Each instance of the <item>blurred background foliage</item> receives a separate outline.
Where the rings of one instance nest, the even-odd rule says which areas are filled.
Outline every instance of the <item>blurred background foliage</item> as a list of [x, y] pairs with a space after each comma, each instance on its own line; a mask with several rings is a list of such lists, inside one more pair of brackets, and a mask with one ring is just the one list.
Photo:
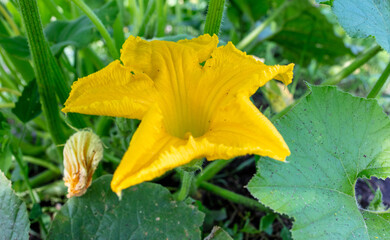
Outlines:
[[[256, 56], [269, 65], [295, 63], [293, 83], [288, 88], [271, 81], [251, 98], [269, 118], [274, 116], [304, 94], [306, 90], [305, 81], [311, 84], [320, 84], [341, 71], [366, 50], [376, 44], [373, 38], [351, 39], [339, 25], [328, 4], [319, 4], [311, 0], [226, 0], [223, 20], [219, 36], [221, 44], [231, 41], [240, 49]], [[30, 219], [36, 222], [41, 216], [45, 225], [49, 226], [53, 214], [65, 200], [66, 190], [61, 180], [62, 158], [58, 146], [54, 144], [48, 132], [46, 120], [43, 116], [39, 99], [38, 87], [33, 68], [30, 52], [17, 1], [13, 0], [0, 0], [0, 169], [12, 180], [14, 189], [29, 203]], [[171, 41], [199, 36], [203, 33], [208, 0], [84, 0], [86, 4], [94, 11], [112, 37], [118, 52], [127, 36], [136, 35], [148, 39], [159, 39]], [[73, 81], [101, 69], [114, 59], [103, 39], [93, 23], [71, 0], [37, 0], [45, 37], [69, 88]], [[272, 213], [260, 214], [248, 210], [243, 212], [236, 206], [223, 207], [226, 201], [219, 200], [206, 206], [204, 201], [197, 201], [198, 206], [207, 216], [204, 228], [208, 230], [218, 222], [236, 239], [270, 237], [288, 239], [289, 221]], [[87, 126], [92, 129], [102, 138], [107, 150], [95, 176], [114, 172], [139, 122], [134, 120], [93, 116], [83, 116]], [[338, 84], [342, 89], [359, 96], [366, 96], [387, 65], [389, 58], [387, 53], [381, 52]], [[215, 177], [215, 181], [237, 192], [243, 192], [242, 188], [253, 174], [254, 170], [248, 170], [247, 166], [254, 163], [254, 157], [238, 162], [233, 162], [233, 166]], [[178, 186], [177, 176], [169, 173], [158, 180], [170, 189]], [[379, 101], [387, 113], [390, 109], [390, 89], [384, 89]], [[69, 126], [69, 119], [61, 113], [61, 127], [68, 136], [74, 132]], [[39, 204], [33, 204], [29, 189], [34, 193]], [[273, 224], [275, 219], [279, 219], [278, 224]], [[38, 229], [35, 237], [39, 238]]]

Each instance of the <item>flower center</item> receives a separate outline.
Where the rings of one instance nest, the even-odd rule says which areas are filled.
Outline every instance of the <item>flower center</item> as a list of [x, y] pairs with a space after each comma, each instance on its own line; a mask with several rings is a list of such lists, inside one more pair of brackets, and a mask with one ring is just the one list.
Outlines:
[[203, 106], [199, 103], [190, 100], [192, 99], [186, 99], [190, 102], [175, 102], [175, 104], [169, 108], [162, 109], [164, 118], [165, 127], [169, 134], [176, 137], [183, 139], [188, 139], [191, 135], [195, 138], [203, 135], [207, 132], [210, 123], [209, 119], [209, 115]]

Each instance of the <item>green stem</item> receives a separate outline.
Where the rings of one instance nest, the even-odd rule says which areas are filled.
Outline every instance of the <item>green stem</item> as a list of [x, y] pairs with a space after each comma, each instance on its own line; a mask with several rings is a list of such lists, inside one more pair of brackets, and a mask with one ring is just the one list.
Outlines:
[[58, 145], [66, 141], [65, 135], [61, 126], [61, 120], [59, 114], [56, 96], [54, 91], [55, 87], [50, 69], [50, 56], [49, 52], [50, 50], [45, 40], [36, 0], [19, 0], [19, 4], [27, 35], [27, 37], [34, 65], [42, 107], [43, 112], [47, 120], [48, 128], [54, 143]]
[[269, 25], [273, 22], [275, 18], [276, 18], [290, 5], [292, 1], [287, 0], [280, 6], [263, 22], [253, 30], [235, 46], [239, 49], [243, 49], [247, 47], [252, 41], [256, 39], [261, 32]]
[[367, 62], [379, 52], [383, 49], [378, 45], [376, 45], [357, 57], [352, 63], [341, 71], [336, 75], [323, 82], [321, 85], [336, 85], [341, 82], [344, 78], [348, 76], [357, 69], [361, 66]]
[[[50, 63], [49, 67], [52, 75], [55, 80], [52, 81], [54, 81], [55, 91], [62, 104], [66, 101], [69, 95], [70, 90], [70, 86], [66, 83], [67, 81], [63, 72], [49, 48], [48, 51], [48, 58]], [[68, 113], [67, 115], [73, 125], [78, 128], [83, 128], [87, 127], [87, 125], [83, 118], [81, 114], [75, 113]]]
[[106, 152], [104, 152], [103, 156], [104, 156], [103, 158], [108, 161], [118, 165], [120, 163], [121, 159], [118, 158], [113, 155], [110, 154]]
[[214, 34], [218, 35], [220, 30], [221, 23], [223, 15], [225, 0], [210, 0], [207, 13], [204, 32], [206, 34], [210, 34], [211, 36]]
[[272, 212], [270, 209], [263, 205], [259, 202], [255, 200], [241, 195], [225, 189], [215, 185], [205, 182], [200, 182], [199, 187], [204, 189], [219, 196], [228, 200], [235, 203], [241, 204], [247, 207], [258, 210], [266, 212]]
[[0, 54], [3, 60], [10, 72], [13, 77], [14, 81], [16, 84], [17, 85], [22, 85], [21, 80], [21, 79], [18, 75], [14, 65], [10, 59], [7, 53], [0, 50]]
[[121, 48], [125, 40], [124, 31], [123, 32], [124, 26], [124, 1], [122, 0], [116, 0], [117, 5], [119, 10], [118, 14], [113, 26], [114, 42], [115, 40], [116, 49], [119, 51]]
[[160, 0], [156, 0], [156, 5], [158, 17], [157, 18], [157, 28], [156, 37], [163, 37], [165, 34], [166, 16], [166, 1]]
[[372, 186], [368, 179], [364, 178], [363, 179], [363, 180], [369, 188], [372, 193], [375, 194], [376, 192], [374, 188]]
[[175, 14], [176, 18], [175, 20], [177, 25], [181, 24], [182, 22], [182, 10], [181, 3], [178, 1], [177, 0], [175, 7]]
[[101, 21], [91, 9], [85, 4], [83, 0], [72, 0], [87, 16], [93, 23], [96, 27], [102, 36], [106, 43], [108, 48], [111, 55], [114, 59], [118, 59], [119, 55], [114, 42], [110, 36], [108, 32]]
[[46, 161], [36, 158], [29, 156], [23, 156], [24, 161], [37, 165], [41, 166], [53, 171], [54, 172], [61, 174], [61, 172], [59, 168], [55, 165], [47, 161]]
[[30, 181], [32, 187], [37, 187], [49, 182], [61, 176], [61, 172], [60, 174], [56, 169], [56, 171], [50, 170], [45, 170], [45, 171], [36, 176], [32, 177]]
[[177, 198], [178, 201], [182, 201], [186, 199], [188, 195], [191, 188], [192, 182], [194, 176], [194, 172], [191, 172], [183, 171], [181, 186], [178, 193]]
[[5, 108], [14, 108], [15, 106], [15, 104], [13, 103], [0, 103], [0, 109]]
[[131, 33], [133, 35], [138, 35], [139, 29], [141, 25], [143, 17], [143, 8], [142, 11], [138, 5], [137, 0], [129, 0], [129, 6], [128, 11], [130, 12], [130, 16], [132, 16], [131, 20], [132, 20], [131, 24], [133, 27]]
[[207, 181], [211, 179], [226, 166], [231, 162], [234, 160], [232, 159], [228, 160], [217, 160], [210, 163], [202, 172], [196, 179], [196, 182], [195, 182], [198, 187], [201, 182]]
[[378, 94], [386, 82], [390, 74], [390, 61], [389, 63], [378, 80], [377, 81], [375, 85], [368, 95], [367, 98], [375, 98]]
[[9, 24], [10, 25], [12, 29], [15, 34], [16, 35], [20, 35], [20, 32], [17, 26], [13, 20], [13, 19], [8, 13], [0, 3], [0, 12]]
[[105, 116], [101, 116], [98, 120], [95, 125], [96, 133], [99, 136], [104, 136], [108, 135], [109, 131], [110, 128], [113, 122], [113, 118]]
[[18, 91], [13, 89], [0, 87], [0, 92], [7, 92], [13, 94], [17, 96], [21, 96], [21, 93]]
[[148, 25], [151, 21], [152, 23], [151, 17], [152, 19], [153, 14], [155, 14], [156, 3], [155, 1], [151, 1], [147, 3], [149, 4], [148, 5], [145, 14], [144, 13], [144, 18], [138, 32], [139, 37], [140, 36], [145, 36], [146, 34], [146, 29]]
[[[1, 81], [2, 84], [7, 87], [10, 88], [17, 90], [18, 88], [16, 83], [12, 80], [8, 74], [9, 73], [6, 73], [4, 69], [5, 69], [4, 67], [0, 65], [0, 76], [2, 76]], [[4, 61], [3, 55], [2, 58]]]

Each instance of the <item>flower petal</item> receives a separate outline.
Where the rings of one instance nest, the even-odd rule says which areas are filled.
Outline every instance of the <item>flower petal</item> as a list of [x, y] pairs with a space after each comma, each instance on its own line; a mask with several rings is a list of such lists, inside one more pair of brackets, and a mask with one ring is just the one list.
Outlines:
[[130, 36], [125, 42], [122, 47], [121, 52], [121, 56], [120, 58], [124, 65], [132, 70], [144, 73], [151, 77], [155, 74], [157, 69], [155, 65], [153, 64], [152, 59], [152, 53], [153, 51], [151, 42], [144, 40], [139, 37]]
[[193, 48], [197, 53], [198, 58], [200, 63], [205, 61], [211, 57], [211, 53], [217, 48], [218, 42], [218, 38], [215, 34], [211, 37], [209, 34], [205, 34], [195, 38], [194, 38], [190, 40], [184, 39], [186, 40], [179, 40], [177, 43]]
[[159, 109], [156, 105], [145, 115], [138, 129], [134, 135], [129, 148], [115, 172], [111, 183], [111, 187], [114, 192], [119, 193], [124, 189], [142, 182], [151, 180], [174, 168], [188, 163], [192, 161], [195, 153], [190, 153], [186, 151], [185, 146], [188, 141], [183, 139], [177, 138], [168, 134], [165, 130], [163, 122], [163, 117]]
[[223, 145], [226, 149], [221, 146], [212, 150], [204, 154], [209, 160], [222, 159], [227, 159], [242, 155], [251, 154], [266, 156], [283, 161], [290, 153], [289, 149], [287, 145], [280, 134], [270, 121], [261, 113], [245, 95], [238, 95], [237, 100], [228, 105], [218, 110], [211, 121], [209, 130], [204, 137], [212, 144]]
[[204, 68], [205, 70], [210, 76], [209, 86], [213, 89], [213, 92], [227, 93], [232, 96], [242, 93], [249, 96], [256, 92], [257, 89], [272, 79], [276, 79], [281, 81], [287, 85], [292, 82], [294, 64], [290, 64], [286, 66], [274, 65], [276, 66], [268, 66], [260, 61], [255, 60], [253, 56], [246, 55], [246, 53], [239, 51], [230, 41], [226, 46], [218, 47], [212, 54], [212, 58], [206, 61]]
[[141, 119], [156, 97], [156, 90], [153, 82], [149, 77], [144, 74], [136, 72], [134, 73], [122, 66], [117, 59], [101, 70], [86, 77], [80, 79], [73, 84], [71, 93], [62, 110], [64, 112], [76, 112], [86, 114], [111, 116], [133, 118]]
[[[192, 62], [194, 62], [198, 65], [211, 57], [211, 53], [216, 49], [218, 43], [218, 39], [216, 35], [212, 37], [207, 34], [190, 40], [181, 40], [177, 42], [163, 41], [157, 40], [147, 41], [137, 37], [130, 36], [123, 45], [121, 51], [121, 60], [125, 66], [130, 68], [132, 70], [142, 72], [146, 74], [154, 80], [160, 76], [170, 74], [163, 70], [168, 68], [172, 71], [179, 64], [185, 66], [185, 63], [182, 63], [180, 54], [183, 52], [187, 52], [191, 53]], [[197, 59], [193, 58], [197, 55]], [[193, 67], [201, 67], [196, 65]]]

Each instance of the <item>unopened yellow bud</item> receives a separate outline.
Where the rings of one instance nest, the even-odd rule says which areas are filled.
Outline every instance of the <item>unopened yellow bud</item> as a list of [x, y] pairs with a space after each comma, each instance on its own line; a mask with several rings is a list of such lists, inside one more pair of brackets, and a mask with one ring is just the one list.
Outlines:
[[63, 153], [64, 157], [64, 178], [65, 184], [68, 188], [68, 198], [75, 196], [80, 196], [84, 194], [91, 183], [93, 174], [99, 162], [103, 156], [103, 146], [98, 136], [92, 132], [87, 130], [82, 130], [72, 135], [66, 142]]

